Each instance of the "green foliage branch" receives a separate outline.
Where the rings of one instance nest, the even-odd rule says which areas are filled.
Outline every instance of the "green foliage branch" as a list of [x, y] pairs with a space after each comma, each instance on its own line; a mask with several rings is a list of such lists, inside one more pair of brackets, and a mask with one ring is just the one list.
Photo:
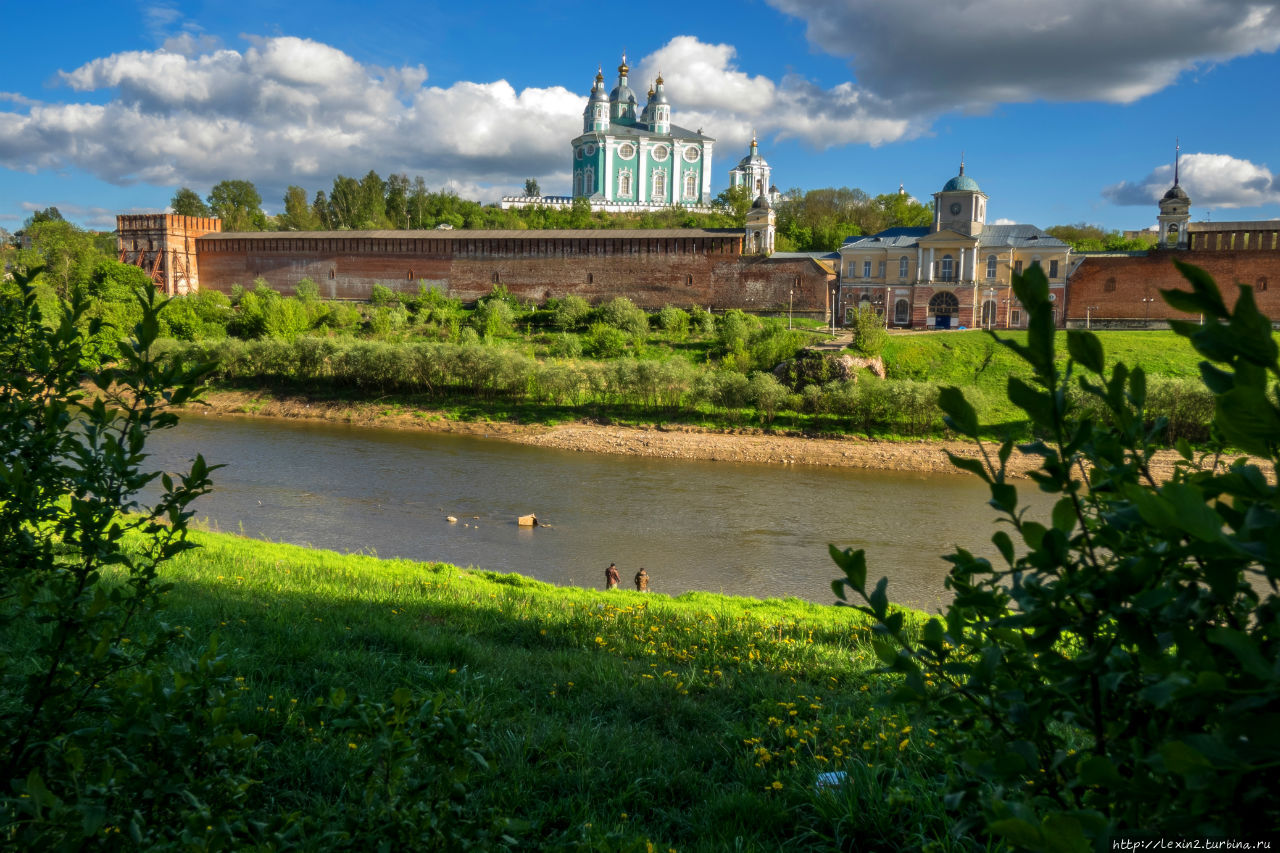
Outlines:
[[[947, 556], [952, 603], [917, 634], [904, 629], [904, 614], [890, 607], [884, 578], [869, 590], [864, 552], [830, 548], [844, 576], [831, 584], [842, 604], [851, 590], [862, 602], [857, 608], [877, 618], [877, 649], [886, 669], [902, 676], [895, 700], [917, 704], [947, 729], [955, 768], [946, 781], [949, 807], [984, 815], [986, 828], [1021, 850], [1107, 850], [1116, 836], [1249, 836], [1273, 831], [1280, 821], [1275, 793], [1280, 776], [1280, 493], [1274, 481], [1280, 450], [1280, 413], [1273, 395], [1280, 368], [1270, 326], [1246, 285], [1230, 310], [1207, 273], [1180, 263], [1191, 291], [1163, 291], [1173, 308], [1205, 315], [1204, 325], [1174, 325], [1204, 357], [1202, 379], [1215, 396], [1214, 425], [1230, 444], [1263, 459], [1273, 478], [1245, 457], [1226, 464], [1218, 454], [1196, 458], [1185, 441], [1178, 443], [1182, 458], [1169, 482], [1157, 482], [1149, 467], [1163, 419], [1147, 419], [1144, 370], [1119, 364], [1107, 372], [1099, 338], [1086, 331], [1068, 332], [1066, 363], [1055, 363], [1052, 308], [1044, 275], [1035, 267], [1012, 284], [1031, 318], [1026, 344], [995, 337], [1032, 368], [1033, 379], [1009, 378], [1007, 395], [1030, 418], [1040, 438], [1020, 448], [1040, 459], [1031, 481], [1044, 492], [1057, 496], [1048, 525], [1030, 517], [1009, 477], [1010, 439], [993, 449], [980, 440], [976, 413], [956, 387], [942, 390], [939, 400], [951, 428], [979, 442], [980, 459], [951, 456], [953, 464], [982, 478], [1006, 527], [991, 537], [1000, 558], [993, 563], [962, 548]], [[1075, 389], [1106, 414], [1105, 422], [1079, 412]]]
[[[397, 690], [387, 705], [347, 696], [339, 689], [304, 713], [315, 728], [336, 733], [341, 741], [312, 748], [341, 755], [352, 784], [322, 807], [306, 814], [284, 811], [269, 795], [255, 796], [268, 751], [244, 723], [270, 731], [239, 698], [242, 692], [214, 641], [199, 655], [189, 654], [187, 631], [158, 620], [167, 589], [160, 571], [171, 558], [196, 546], [187, 537], [191, 502], [210, 488], [211, 467], [198, 454], [188, 471], [175, 475], [145, 471], [147, 438], [178, 421], [169, 409], [196, 398], [213, 364], [160, 358], [155, 349], [165, 305], [152, 287], [138, 294], [139, 321], [108, 364], [86, 354], [102, 325], [78, 298], [47, 320], [35, 295], [38, 268], [16, 272], [14, 284], [0, 293], [0, 704], [0, 848], [17, 850], [138, 849], [158, 850], [297, 849], [496, 849], [515, 844], [507, 832], [519, 828], [470, 796], [490, 764], [470, 710], [451, 694], [416, 697], [407, 689]], [[160, 495], [147, 505], [138, 496], [158, 483]]]

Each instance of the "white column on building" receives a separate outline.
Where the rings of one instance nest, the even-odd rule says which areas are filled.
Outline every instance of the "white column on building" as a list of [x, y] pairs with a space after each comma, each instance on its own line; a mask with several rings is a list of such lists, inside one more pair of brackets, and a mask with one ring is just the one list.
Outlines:
[[636, 174], [634, 179], [637, 189], [637, 201], [641, 203], [645, 202], [648, 197], [648, 190], [646, 178], [647, 174], [645, 166], [648, 152], [648, 145], [641, 139], [638, 143]]
[[934, 254], [934, 248], [930, 247], [929, 251], [928, 268], [928, 275], [926, 280], [929, 282], [934, 282], [935, 267]]
[[712, 149], [714, 143], [708, 142], [702, 143], [702, 156], [700, 160], [702, 172], [702, 191], [700, 200], [703, 205], [710, 204]]
[[606, 200], [611, 201], [614, 199], [613, 186], [613, 154], [614, 156], [613, 144], [606, 140], [604, 144], [605, 150], [605, 175], [602, 184], [603, 192]]
[[923, 247], [918, 245], [917, 248], [917, 273], [915, 281], [918, 283], [923, 280]]

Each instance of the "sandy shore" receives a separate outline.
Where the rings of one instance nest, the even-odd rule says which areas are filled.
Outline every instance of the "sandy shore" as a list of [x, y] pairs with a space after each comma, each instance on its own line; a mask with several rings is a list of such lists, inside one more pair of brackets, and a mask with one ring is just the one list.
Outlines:
[[[976, 458], [977, 448], [969, 442], [947, 441], [890, 442], [855, 438], [818, 438], [770, 433], [751, 428], [733, 432], [714, 432], [690, 427], [638, 428], [582, 422], [555, 426], [449, 420], [438, 413], [375, 402], [339, 402], [238, 391], [218, 391], [207, 394], [204, 402], [189, 407], [198, 413], [291, 419], [313, 419], [380, 428], [415, 429], [477, 436], [578, 452], [787, 465], [807, 465], [915, 472], [956, 472], [945, 452]], [[1177, 455], [1169, 450], [1158, 455], [1153, 473], [1163, 480], [1171, 474]], [[1009, 467], [1018, 475], [1034, 468], [1035, 461], [1015, 451]]]

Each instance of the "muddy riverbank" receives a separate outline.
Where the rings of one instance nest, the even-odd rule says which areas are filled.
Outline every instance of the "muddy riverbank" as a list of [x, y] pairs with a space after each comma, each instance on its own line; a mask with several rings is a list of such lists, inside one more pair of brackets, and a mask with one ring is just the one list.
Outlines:
[[[750, 428], [732, 432], [709, 431], [687, 426], [643, 428], [582, 422], [551, 426], [482, 421], [451, 420], [439, 413], [380, 402], [348, 402], [242, 391], [213, 391], [191, 409], [206, 414], [291, 419], [314, 419], [373, 427], [424, 430], [477, 436], [578, 452], [718, 461], [839, 467], [916, 472], [955, 472], [946, 452], [973, 457], [979, 453], [972, 443], [956, 441], [879, 441], [855, 437], [821, 438], [772, 433]], [[1163, 480], [1171, 474], [1177, 455], [1168, 450], [1159, 454], [1152, 471]], [[1034, 468], [1034, 460], [1015, 451], [1009, 468], [1021, 475]]]

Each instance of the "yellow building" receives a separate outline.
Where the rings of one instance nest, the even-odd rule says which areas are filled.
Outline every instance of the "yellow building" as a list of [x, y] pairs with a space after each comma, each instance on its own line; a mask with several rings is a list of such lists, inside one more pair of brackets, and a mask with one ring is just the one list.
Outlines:
[[1050, 297], [1055, 303], [1055, 324], [1063, 323], [1070, 246], [1029, 224], [986, 225], [988, 197], [971, 177], [965, 175], [962, 161], [959, 174], [934, 195], [934, 221], [930, 227], [888, 229], [876, 235], [849, 237], [841, 247], [836, 312], [844, 323], [859, 307], [876, 311], [890, 328], [946, 329], [955, 328], [1017, 328], [1025, 326], [1027, 317], [1010, 289], [1012, 274], [1039, 264], [1050, 280]]

